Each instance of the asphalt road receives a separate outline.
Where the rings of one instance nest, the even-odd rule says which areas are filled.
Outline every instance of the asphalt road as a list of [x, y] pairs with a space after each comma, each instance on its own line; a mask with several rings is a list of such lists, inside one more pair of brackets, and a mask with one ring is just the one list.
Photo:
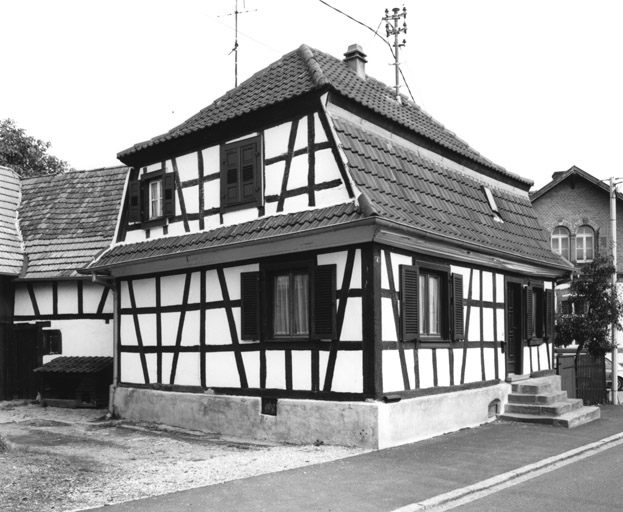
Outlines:
[[485, 512], [492, 511], [517, 512], [548, 510], [548, 512], [584, 512], [617, 511], [623, 509], [623, 488], [620, 483], [623, 472], [623, 443], [605, 451], [555, 470], [523, 483], [515, 485], [465, 505], [450, 509], [456, 512]]

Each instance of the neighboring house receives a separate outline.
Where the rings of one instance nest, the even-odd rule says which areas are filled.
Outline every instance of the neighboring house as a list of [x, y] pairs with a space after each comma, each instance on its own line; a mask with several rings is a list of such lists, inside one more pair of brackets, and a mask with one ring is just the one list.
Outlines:
[[395, 445], [487, 421], [505, 402], [510, 387], [504, 380], [552, 370], [553, 287], [573, 267], [550, 250], [549, 237], [540, 227], [527, 193], [532, 183], [489, 161], [406, 98], [395, 99], [391, 89], [365, 74], [365, 56], [358, 45], [351, 46], [344, 62], [304, 45], [259, 72], [175, 129], [121, 152], [117, 157], [132, 169], [117, 242], [87, 267], [95, 278], [113, 277], [118, 294], [114, 410], [125, 417], [249, 437], [295, 442], [322, 442], [380, 447]]
[[[78, 269], [83, 268], [114, 241], [120, 208], [128, 174], [126, 167], [71, 172], [22, 180], [10, 169], [0, 167], [0, 196], [2, 200], [0, 211], [2, 249], [0, 253], [0, 311], [3, 329], [0, 336], [0, 399], [16, 397], [34, 399], [40, 389], [32, 370], [60, 356], [77, 357], [113, 357], [113, 294], [110, 290], [110, 284], [93, 282], [91, 276], [78, 273]], [[71, 359], [71, 371], [79, 370], [79, 360]]]
[[[599, 251], [606, 251], [611, 254], [612, 240], [610, 218], [610, 183], [599, 180], [576, 166], [572, 166], [568, 171], [554, 173], [550, 182], [530, 196], [540, 222], [549, 235], [552, 250], [575, 264], [581, 264], [592, 260]], [[617, 267], [620, 274], [623, 270], [623, 246], [618, 242]], [[623, 240], [623, 222], [617, 222], [617, 240]], [[620, 207], [623, 200], [623, 195], [616, 193], [616, 204]]]

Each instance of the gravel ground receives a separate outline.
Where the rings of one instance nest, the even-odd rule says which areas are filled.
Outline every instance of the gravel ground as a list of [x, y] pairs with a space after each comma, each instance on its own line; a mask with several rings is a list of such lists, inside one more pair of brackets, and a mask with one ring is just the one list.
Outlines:
[[162, 426], [107, 419], [105, 410], [47, 408], [23, 402], [0, 402], [0, 511], [15, 512], [35, 511], [40, 512], [82, 510], [202, 486], [339, 459], [363, 453], [362, 449], [328, 446], [301, 446], [260, 444], [225, 438], [216, 435], [166, 428]]

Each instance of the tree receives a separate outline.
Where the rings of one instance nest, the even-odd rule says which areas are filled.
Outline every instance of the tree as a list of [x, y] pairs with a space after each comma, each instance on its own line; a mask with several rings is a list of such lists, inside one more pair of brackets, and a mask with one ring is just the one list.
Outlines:
[[14, 120], [10, 119], [0, 120], [0, 165], [8, 166], [23, 177], [57, 174], [70, 170], [69, 164], [47, 153], [51, 143], [40, 140], [26, 134], [25, 130], [17, 127]]
[[611, 334], [612, 324], [621, 329], [621, 318], [623, 314], [623, 304], [612, 281], [612, 276], [615, 271], [612, 257], [599, 255], [593, 261], [583, 265], [570, 283], [568, 302], [569, 307], [564, 310], [561, 306], [556, 314], [555, 341], [556, 346], [568, 346], [575, 342], [577, 343], [576, 360], [581, 351], [586, 347], [589, 353], [594, 356], [601, 356], [612, 349]]

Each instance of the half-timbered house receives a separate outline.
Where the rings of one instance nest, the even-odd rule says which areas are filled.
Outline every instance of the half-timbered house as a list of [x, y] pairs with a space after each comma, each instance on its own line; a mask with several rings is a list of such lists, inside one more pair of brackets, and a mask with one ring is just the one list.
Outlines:
[[[89, 365], [90, 361], [75, 358], [107, 357], [113, 359], [113, 295], [110, 281], [93, 281], [91, 275], [78, 272], [114, 241], [128, 173], [126, 166], [86, 171], [73, 171], [64, 174], [21, 179], [10, 169], [0, 168], [2, 195], [2, 248], [0, 266], [3, 275], [1, 292], [3, 332], [0, 342], [0, 398], [33, 398], [42, 391], [32, 370], [62, 356], [74, 372], [84, 361]], [[57, 376], [64, 372], [58, 363]]]
[[304, 45], [286, 55], [169, 132], [120, 152], [118, 158], [132, 169], [117, 242], [87, 268], [95, 278], [112, 277], [118, 290], [114, 406], [117, 415], [242, 436], [297, 442], [324, 442], [386, 447], [485, 422], [500, 411], [510, 391], [506, 379], [552, 371], [552, 297], [555, 281], [572, 267], [550, 250], [548, 235], [540, 228], [527, 194], [532, 183], [492, 163], [410, 101], [365, 73], [365, 55], [358, 45], [351, 46], [343, 61]]

